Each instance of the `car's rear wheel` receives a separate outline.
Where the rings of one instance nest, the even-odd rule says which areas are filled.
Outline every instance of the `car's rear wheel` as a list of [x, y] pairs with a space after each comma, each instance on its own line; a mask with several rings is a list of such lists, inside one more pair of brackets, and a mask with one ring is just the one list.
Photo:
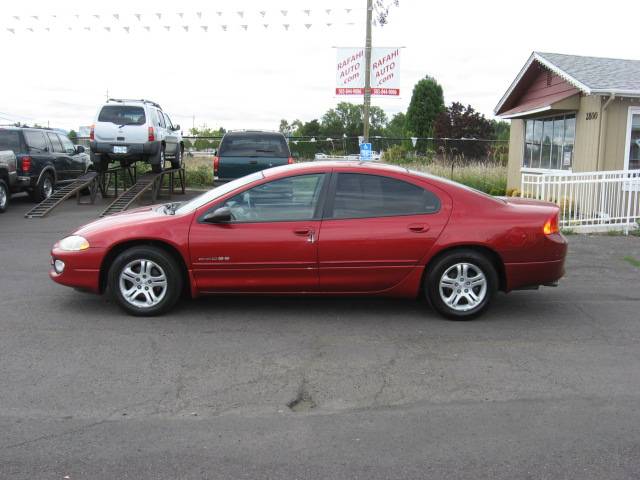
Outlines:
[[4, 213], [7, 209], [9, 204], [10, 196], [10, 192], [8, 188], [7, 183], [2, 179], [0, 179], [0, 213]]
[[104, 173], [108, 170], [109, 160], [108, 156], [105, 154], [96, 154], [92, 152], [90, 158], [94, 168], [96, 172], [100, 173]]
[[55, 182], [53, 174], [47, 170], [40, 178], [38, 182], [31, 193], [31, 199], [35, 202], [39, 203], [50, 197], [53, 193], [54, 189], [54, 182]]
[[183, 281], [180, 269], [174, 258], [164, 250], [151, 246], [138, 246], [129, 249], [118, 255], [110, 268], [108, 278], [108, 284], [111, 294], [122, 309], [133, 315], [140, 316], [149, 316], [158, 315], [166, 312], [174, 306], [181, 294]]
[[498, 287], [498, 278], [496, 270], [491, 261], [483, 254], [473, 250], [458, 250], [449, 253], [436, 260], [434, 264], [429, 267], [428, 273], [425, 278], [424, 291], [431, 305], [442, 315], [453, 320], [469, 320], [483, 313], [488, 307]]
[[173, 169], [178, 169], [182, 167], [182, 153], [180, 144], [178, 144], [177, 147], [176, 153], [174, 157], [171, 161], [172, 170]]

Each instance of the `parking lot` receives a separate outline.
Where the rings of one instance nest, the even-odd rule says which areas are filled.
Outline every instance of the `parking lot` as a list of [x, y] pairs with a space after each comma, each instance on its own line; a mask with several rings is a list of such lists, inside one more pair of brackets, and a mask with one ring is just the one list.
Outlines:
[[92, 296], [56, 285], [47, 278], [50, 245], [76, 227], [96, 217], [103, 205], [77, 206], [71, 200], [44, 219], [21, 218], [32, 205], [26, 198], [16, 198], [0, 221], [0, 477], [13, 479], [188, 478], [386, 478], [597, 479], [638, 478], [640, 474], [640, 273], [640, 237], [571, 236], [566, 276], [557, 288], [500, 294], [487, 315], [473, 322], [446, 322], [421, 302], [365, 298], [360, 299], [211, 297], [183, 303], [168, 315], [157, 318], [126, 317], [107, 297]]

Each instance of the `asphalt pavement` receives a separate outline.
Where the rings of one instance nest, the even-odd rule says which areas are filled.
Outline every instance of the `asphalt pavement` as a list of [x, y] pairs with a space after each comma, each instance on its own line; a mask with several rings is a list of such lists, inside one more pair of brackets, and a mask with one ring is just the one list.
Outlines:
[[640, 270], [632, 260], [640, 260], [640, 237], [571, 236], [566, 276], [557, 288], [499, 294], [487, 315], [469, 323], [442, 320], [422, 302], [366, 298], [320, 298], [212, 297], [183, 302], [166, 317], [136, 318], [123, 314], [109, 298], [76, 292], [48, 280], [49, 250], [54, 241], [95, 217], [104, 205], [78, 206], [71, 200], [44, 219], [23, 219], [31, 204], [24, 198], [15, 198], [8, 213], [0, 216], [0, 479], [266, 479], [593, 479], [640, 479]]

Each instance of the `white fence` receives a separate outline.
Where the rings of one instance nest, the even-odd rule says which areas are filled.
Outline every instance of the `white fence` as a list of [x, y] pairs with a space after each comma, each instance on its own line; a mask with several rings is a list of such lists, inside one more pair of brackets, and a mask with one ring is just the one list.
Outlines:
[[637, 228], [640, 221], [640, 170], [638, 171], [612, 171], [575, 173], [571, 172], [562, 172], [522, 173], [521, 192], [522, 197], [549, 201], [557, 204], [560, 208], [560, 227], [580, 231], [594, 231], [623, 230], [627, 232], [631, 229]]

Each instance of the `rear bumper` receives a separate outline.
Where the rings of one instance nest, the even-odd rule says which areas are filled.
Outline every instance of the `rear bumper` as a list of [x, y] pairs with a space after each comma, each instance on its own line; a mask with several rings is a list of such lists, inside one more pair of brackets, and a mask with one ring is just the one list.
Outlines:
[[564, 265], [565, 259], [542, 262], [517, 263], [505, 264], [506, 284], [506, 291], [509, 291], [521, 288], [555, 283], [564, 275], [565, 271]]
[[[91, 141], [90, 146], [91, 152], [101, 154], [108, 154], [114, 158], [124, 158], [137, 155], [153, 155], [157, 154], [160, 148], [161, 142], [157, 141], [133, 144], [121, 142], [105, 142]], [[113, 154], [113, 146], [127, 146], [127, 154]]]

